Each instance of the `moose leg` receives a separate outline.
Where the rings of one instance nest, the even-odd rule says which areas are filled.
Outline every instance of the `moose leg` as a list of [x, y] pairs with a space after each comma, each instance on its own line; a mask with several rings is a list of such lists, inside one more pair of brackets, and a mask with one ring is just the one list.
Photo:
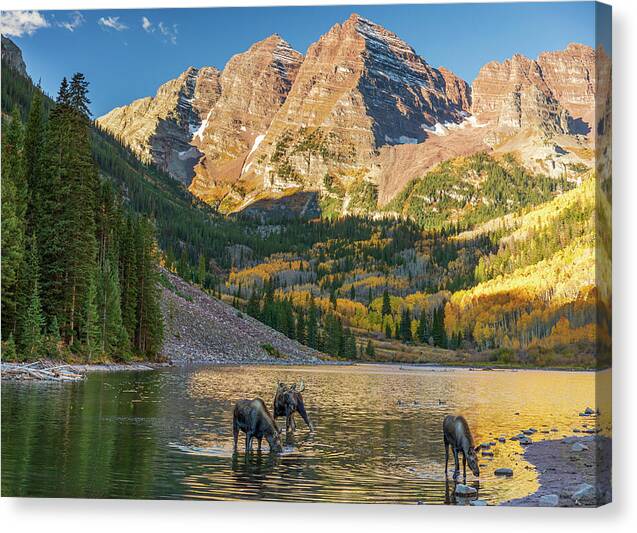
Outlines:
[[448, 470], [449, 450], [449, 444], [445, 438], [445, 443], [444, 441], [445, 447], [445, 476], [447, 479]]
[[261, 451], [262, 443], [262, 437], [260, 438], [258, 438], [258, 449], [259, 453]]
[[466, 455], [463, 451], [463, 477], [465, 484], [466, 482]]
[[453, 449], [454, 459], [454, 469], [453, 480], [455, 481], [458, 479], [460, 471], [459, 466], [459, 454], [458, 450], [454, 447]]
[[246, 448], [246, 452], [247, 452], [251, 451], [252, 447], [252, 436], [250, 433], [246, 433], [246, 445], [245, 443]]
[[233, 422], [233, 439], [234, 443], [233, 448], [235, 452], [237, 449], [237, 444], [239, 432], [239, 429], [235, 419]]
[[298, 404], [297, 409], [300, 415], [304, 421], [311, 431], [315, 430], [314, 429], [313, 425], [309, 418], [305, 409], [304, 404], [302, 400], [299, 400]]

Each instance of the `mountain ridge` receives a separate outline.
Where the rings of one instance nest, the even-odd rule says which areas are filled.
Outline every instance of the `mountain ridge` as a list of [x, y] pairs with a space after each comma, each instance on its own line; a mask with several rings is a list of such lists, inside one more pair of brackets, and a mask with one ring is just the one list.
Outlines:
[[[402, 191], [405, 186], [443, 160], [480, 151], [514, 151], [533, 169], [557, 178], [575, 164], [593, 165], [590, 150], [596, 126], [596, 95], [607, 95], [610, 84], [610, 61], [603, 51], [572, 42], [563, 50], [542, 52], [535, 60], [516, 53], [510, 58], [485, 64], [471, 86], [444, 66], [435, 69], [396, 34], [354, 13], [346, 21], [336, 24], [309, 47], [305, 56], [292, 50], [280, 36], [274, 34], [232, 58], [220, 73], [220, 85], [237, 86], [235, 97], [221, 88], [219, 96], [200, 117], [202, 125], [176, 153], [192, 164], [190, 192], [226, 213], [241, 211], [266, 196], [277, 197], [300, 190], [315, 191], [328, 201], [332, 193], [326, 185], [326, 177], [344, 192], [344, 205], [348, 205], [349, 190], [368, 186], [375, 189], [376, 211]], [[289, 75], [278, 75], [272, 61], [260, 61], [255, 50], [269, 43], [284, 43], [285, 57], [293, 66]], [[97, 122], [117, 135], [124, 125], [101, 118]], [[268, 109], [256, 120], [245, 120], [254, 106]], [[245, 86], [257, 79], [264, 80], [260, 92]], [[179, 174], [166, 161], [160, 161], [160, 166], [172, 174]]]

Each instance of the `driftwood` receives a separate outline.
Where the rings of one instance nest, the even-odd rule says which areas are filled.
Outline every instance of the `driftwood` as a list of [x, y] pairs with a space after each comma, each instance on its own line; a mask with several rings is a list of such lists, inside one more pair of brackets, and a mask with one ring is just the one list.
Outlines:
[[83, 375], [72, 370], [72, 366], [68, 364], [49, 366], [44, 361], [38, 361], [26, 364], [2, 362], [1, 369], [3, 377], [10, 377], [15, 379], [34, 380], [59, 381], [78, 381], [83, 379]]

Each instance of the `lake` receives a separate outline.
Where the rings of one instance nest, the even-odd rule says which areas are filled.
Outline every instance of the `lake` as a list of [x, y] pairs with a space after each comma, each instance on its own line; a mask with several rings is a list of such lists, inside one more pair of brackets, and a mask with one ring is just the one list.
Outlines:
[[[493, 504], [527, 495], [538, 489], [537, 472], [522, 458], [522, 445], [507, 439], [530, 426], [537, 429], [534, 440], [572, 435], [575, 428], [594, 427], [595, 420], [578, 416], [587, 406], [595, 407], [595, 373], [519, 370], [472, 371], [465, 369], [400, 367], [396, 365], [301, 366], [297, 367], [257, 366], [226, 367], [204, 366], [172, 368], [142, 372], [94, 372], [77, 384], [2, 382], [2, 496], [311, 501], [365, 503], [454, 503], [452, 482], [445, 482], [441, 423], [446, 413], [465, 414], [477, 444], [505, 434], [507, 441], [493, 446], [494, 458], [480, 457], [481, 471], [479, 481], [468, 471], [467, 483], [479, 489], [479, 497]], [[278, 381], [305, 381], [304, 401], [316, 431], [311, 434], [297, 414], [297, 432], [286, 440], [283, 455], [270, 455], [265, 440], [263, 453], [244, 454], [242, 435], [238, 454], [232, 452], [232, 409], [236, 399], [262, 397], [270, 408]], [[493, 473], [497, 467], [511, 467], [513, 478], [497, 478]], [[604, 432], [610, 434], [609, 420], [599, 420]], [[602, 372], [597, 380], [610, 380], [610, 372]]]

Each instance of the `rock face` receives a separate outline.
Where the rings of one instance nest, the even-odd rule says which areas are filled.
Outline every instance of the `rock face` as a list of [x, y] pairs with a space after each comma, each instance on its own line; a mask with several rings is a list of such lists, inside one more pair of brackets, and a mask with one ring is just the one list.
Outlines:
[[135, 101], [98, 119], [99, 124], [129, 144], [144, 160], [153, 162], [187, 184], [194, 195], [226, 212], [240, 211], [257, 202], [259, 212], [300, 205], [299, 192], [312, 192], [340, 207], [342, 213], [369, 212], [386, 204], [410, 182], [444, 160], [481, 151], [515, 152], [531, 170], [556, 177], [581, 164], [591, 165], [596, 131], [606, 131], [610, 118], [610, 60], [603, 51], [572, 43], [565, 50], [541, 53], [536, 60], [518, 54], [502, 62], [490, 62], [481, 69], [472, 87], [446, 68], [433, 68], [399, 37], [375, 23], [354, 14], [342, 24], [336, 24], [309, 48], [305, 58], [275, 34], [230, 59], [221, 73], [212, 67], [191, 68], [159, 89], [156, 96]]
[[279, 190], [300, 185], [311, 188], [321, 188], [325, 173], [346, 174], [366, 165], [373, 172], [373, 158], [381, 146], [420, 143], [439, 130], [442, 124], [459, 124], [466, 118], [470, 97], [468, 85], [448, 71], [443, 72], [428, 65], [410, 46], [388, 30], [356, 15], [352, 15], [344, 24], [337, 24], [310, 47], [287, 99], [275, 116], [265, 138], [247, 160], [243, 173], [246, 177], [255, 176], [262, 180], [265, 188]]
[[20, 48], [10, 39], [2, 35], [1, 38], [1, 53], [2, 61], [6, 63], [11, 68], [15, 70], [23, 76], [28, 77], [26, 66], [24, 62]]
[[472, 110], [478, 121], [494, 124], [501, 131], [508, 133], [520, 130], [534, 130], [547, 136], [568, 132], [568, 116], [566, 110], [561, 106], [543, 77], [542, 70], [538, 62], [517, 54], [501, 63], [491, 62], [482, 68], [473, 84], [473, 97]]
[[511, 132], [517, 130], [536, 130], [548, 136], [555, 134], [580, 133], [586, 134], [594, 130], [594, 114], [597, 94], [603, 102], [610, 91], [610, 60], [601, 48], [597, 51], [586, 45], [571, 43], [564, 50], [541, 53], [536, 61], [518, 54], [501, 63], [492, 61], [482, 68], [473, 84], [473, 95], [472, 111], [480, 121], [496, 124], [500, 130]]
[[146, 162], [153, 163], [184, 183], [189, 184], [194, 174], [193, 168], [200, 155], [196, 148], [191, 145], [193, 134], [200, 128], [205, 116], [220, 96], [219, 71], [213, 67], [198, 69], [190, 67], [177, 78], [162, 85], [154, 97], [148, 97], [137, 100], [129, 105], [116, 108], [96, 121], [98, 125], [124, 141], [128, 145]]
[[247, 52], [231, 57], [220, 77], [221, 94], [215, 105], [209, 109], [201, 127], [195, 132], [192, 142], [204, 155], [196, 169], [196, 175], [190, 188], [194, 194], [207, 201], [218, 201], [231, 194], [240, 175], [245, 157], [256, 147], [265, 134], [274, 115], [284, 102], [295, 79], [303, 58], [301, 54], [294, 50], [279, 35], [273, 35], [255, 44]]

